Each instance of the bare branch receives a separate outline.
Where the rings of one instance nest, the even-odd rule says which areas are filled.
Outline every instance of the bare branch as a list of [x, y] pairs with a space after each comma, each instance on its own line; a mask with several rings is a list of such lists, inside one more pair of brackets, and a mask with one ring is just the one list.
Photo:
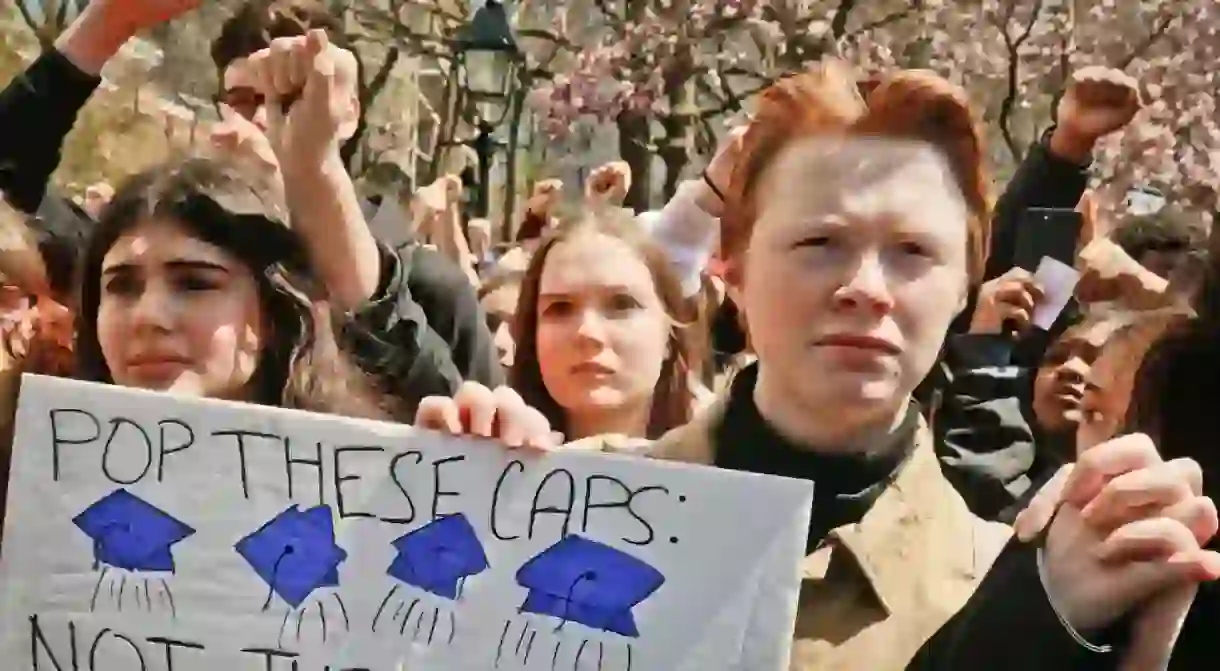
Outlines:
[[1148, 52], [1158, 41], [1164, 37], [1174, 20], [1178, 18], [1176, 11], [1171, 10], [1158, 21], [1146, 39], [1141, 42], [1127, 55], [1114, 66], [1119, 69], [1125, 69], [1133, 62]]
[[1020, 63], [1019, 50], [1032, 34], [1034, 28], [1041, 16], [1046, 0], [1035, 0], [1029, 19], [1019, 34], [1015, 37], [1008, 31], [1008, 25], [1012, 20], [1016, 4], [1015, 0], [1009, 0], [1003, 23], [1000, 27], [1008, 54], [1007, 83], [1007, 91], [1000, 107], [1000, 112], [997, 120], [1005, 143], [1015, 161], [1019, 162], [1024, 154], [1011, 129], [1012, 114], [1015, 109], [1019, 92]]

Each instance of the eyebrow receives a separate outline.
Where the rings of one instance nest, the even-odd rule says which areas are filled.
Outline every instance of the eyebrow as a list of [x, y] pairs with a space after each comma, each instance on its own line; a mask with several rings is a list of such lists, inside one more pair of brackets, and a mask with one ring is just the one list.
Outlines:
[[[162, 264], [166, 269], [181, 271], [198, 271], [231, 273], [230, 269], [223, 265], [207, 261], [178, 259], [168, 261]], [[109, 275], [135, 271], [139, 265], [129, 262], [115, 264], [102, 269], [102, 275]]]

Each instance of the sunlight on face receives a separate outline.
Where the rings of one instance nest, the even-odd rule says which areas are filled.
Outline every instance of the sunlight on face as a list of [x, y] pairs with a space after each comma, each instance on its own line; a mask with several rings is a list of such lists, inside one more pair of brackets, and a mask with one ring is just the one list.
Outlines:
[[248, 267], [221, 249], [190, 236], [177, 224], [165, 221], [146, 221], [118, 239], [103, 260], [97, 324], [99, 344], [115, 385], [166, 391], [181, 395], [240, 399], [253, 375], [265, 336], [256, 281]]
[[594, 413], [602, 415], [639, 409], [649, 405], [667, 353], [671, 322], [665, 311], [646, 263], [626, 242], [604, 234], [588, 233], [557, 243], [549, 250], [541, 278], [537, 327], [537, 355], [543, 381], [551, 397], [569, 413]]
[[1071, 329], [1048, 348], [1041, 362], [1034, 381], [1032, 406], [1036, 420], [1043, 430], [1051, 432], [1070, 431], [1081, 422], [1083, 404], [1090, 372], [1106, 341], [1117, 327], [1115, 323], [1108, 321]]
[[844, 141], [807, 140], [787, 148], [765, 172], [756, 197], [759, 214], [744, 259], [739, 294], [746, 314], [751, 340], [760, 360], [760, 376], [777, 396], [804, 409], [845, 419], [895, 411], [933, 366], [951, 320], [964, 307], [967, 288], [967, 209], [943, 157], [928, 145], [855, 139]]

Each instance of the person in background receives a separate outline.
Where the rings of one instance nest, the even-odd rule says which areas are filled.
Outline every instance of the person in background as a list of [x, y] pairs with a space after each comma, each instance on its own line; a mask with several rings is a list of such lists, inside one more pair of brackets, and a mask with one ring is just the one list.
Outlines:
[[86, 189], [81, 206], [90, 217], [96, 220], [99, 216], [102, 210], [114, 196], [114, 188], [108, 183], [103, 181], [91, 185]]
[[563, 186], [562, 180], [556, 179], [546, 179], [535, 184], [527, 204], [525, 214], [517, 231], [515, 242], [520, 246], [528, 248], [533, 246], [554, 223], [554, 214], [562, 196]]
[[497, 259], [496, 251], [492, 244], [492, 238], [493, 228], [490, 221], [485, 218], [470, 219], [466, 226], [466, 236], [468, 241], [473, 268], [477, 277], [485, 277], [494, 266]]
[[[411, 256], [410, 263], [371, 238], [358, 206], [344, 184], [349, 181], [332, 160], [324, 172], [311, 162], [315, 182], [336, 186], [318, 191], [319, 197], [331, 199], [306, 210], [300, 226], [337, 300], [336, 307], [350, 313], [343, 339], [363, 367], [389, 382], [408, 403], [440, 390], [455, 390], [465, 377], [496, 384], [503, 377], [472, 288], [460, 270], [429, 252]], [[39, 206], [48, 178], [59, 161], [62, 142], [80, 109], [100, 83], [100, 68], [137, 32], [180, 16], [198, 4], [195, 0], [102, 0], [90, 4], [57, 41], [55, 49], [46, 53], [0, 94], [0, 120], [4, 125], [33, 126], [39, 131], [0, 141], [0, 164], [7, 166], [0, 188], [11, 200]], [[261, 60], [304, 59], [300, 47], [309, 26], [300, 16], [333, 22], [315, 2], [282, 0], [271, 4], [252, 2], [231, 20], [218, 43], [234, 46], [224, 52], [236, 70], [246, 70], [253, 55], [261, 49], [270, 50], [271, 27], [290, 29], [293, 48], [282, 42], [273, 59], [266, 53]], [[225, 104], [225, 124], [236, 124], [238, 139], [229, 143], [237, 152], [275, 157], [257, 124], [268, 121], [265, 106], [241, 105], [255, 121], [251, 121]], [[336, 80], [350, 98], [340, 136], [346, 136], [360, 126], [363, 115], [356, 101], [351, 56], [348, 52]], [[253, 101], [286, 95], [278, 91], [256, 91]], [[319, 126], [312, 130], [335, 140], [334, 130]]]
[[493, 339], [500, 355], [501, 363], [510, 371], [515, 361], [515, 346], [512, 333], [517, 307], [520, 301], [521, 283], [525, 276], [525, 270], [504, 272], [490, 276], [480, 286], [478, 292], [480, 303], [487, 317], [489, 330], [493, 333]]
[[539, 409], [555, 429], [570, 440], [610, 434], [636, 438], [654, 438], [689, 421], [696, 407], [695, 387], [701, 355], [697, 350], [699, 324], [690, 322], [695, 312], [673, 273], [667, 257], [632, 217], [609, 205], [561, 225], [543, 239], [521, 281], [513, 323], [514, 363], [509, 375], [510, 384], [530, 406]]

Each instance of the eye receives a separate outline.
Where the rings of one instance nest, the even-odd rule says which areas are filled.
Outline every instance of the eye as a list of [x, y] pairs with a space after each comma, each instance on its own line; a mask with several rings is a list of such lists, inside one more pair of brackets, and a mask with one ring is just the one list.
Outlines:
[[932, 252], [928, 246], [916, 241], [905, 241], [898, 244], [898, 248], [905, 254], [929, 258], [933, 256]]
[[542, 315], [550, 317], [564, 317], [572, 312], [572, 305], [570, 301], [556, 300], [546, 304], [542, 311]]
[[832, 237], [828, 235], [816, 235], [808, 237], [797, 242], [794, 246], [796, 248], [819, 248], [828, 246], [833, 242]]
[[133, 296], [140, 292], [142, 284], [137, 277], [129, 273], [119, 273], [109, 277], [103, 284], [103, 292], [108, 295], [121, 296]]
[[634, 310], [642, 307], [642, 304], [631, 295], [626, 293], [619, 293], [612, 296], [609, 301], [609, 306], [613, 312], [624, 312]]
[[218, 279], [203, 273], [185, 273], [175, 278], [175, 284], [177, 289], [184, 292], [198, 292], [213, 291], [221, 288], [222, 284]]

